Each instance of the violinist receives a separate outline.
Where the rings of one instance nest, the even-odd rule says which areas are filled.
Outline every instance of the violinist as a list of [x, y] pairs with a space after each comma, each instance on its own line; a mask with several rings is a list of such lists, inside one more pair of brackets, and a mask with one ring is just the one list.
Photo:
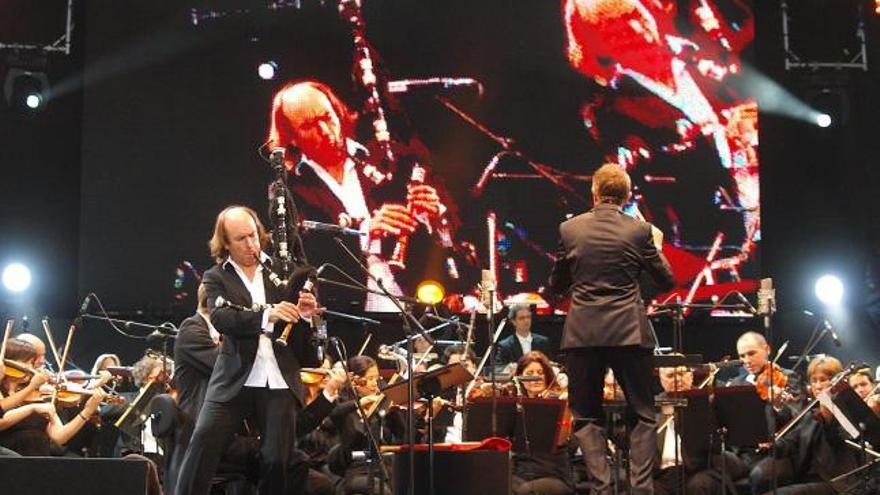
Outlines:
[[[340, 444], [328, 454], [328, 465], [333, 473], [343, 478], [339, 493], [347, 495], [374, 493], [381, 493], [378, 489], [378, 467], [371, 473], [369, 465], [361, 458], [355, 457], [353, 453], [367, 451], [369, 447], [365, 426], [368, 425], [378, 441], [384, 444], [403, 443], [406, 422], [403, 413], [397, 408], [386, 408], [384, 403], [385, 399], [380, 393], [379, 383], [380, 377], [376, 361], [372, 357], [360, 355], [349, 359], [348, 368], [358, 397], [352, 397], [347, 393], [343, 394], [346, 400], [335, 407], [330, 417], [339, 433]], [[364, 411], [377, 410], [365, 419], [359, 414], [355, 400], [359, 401]], [[391, 494], [390, 483], [385, 485], [386, 494]], [[390, 474], [391, 463], [386, 463]], [[375, 407], [378, 401], [380, 407]]]
[[[558, 448], [554, 453], [531, 453], [518, 451], [514, 451], [512, 486], [514, 495], [565, 495], [574, 493], [574, 482], [572, 478], [567, 448]], [[532, 351], [523, 355], [517, 362], [515, 374], [519, 377], [531, 377], [540, 379], [521, 382], [521, 392], [528, 398], [540, 398], [552, 383], [556, 382], [555, 373], [547, 356], [539, 351]]]
[[308, 495], [334, 495], [336, 491], [337, 477], [328, 472], [326, 462], [330, 446], [334, 444], [332, 421], [327, 418], [335, 410], [340, 392], [348, 381], [348, 377], [340, 364], [308, 370], [303, 370], [302, 375], [321, 375], [317, 393], [313, 394], [297, 418], [297, 449], [291, 454], [292, 458], [304, 461], [291, 463], [294, 467], [289, 475], [292, 479], [289, 493]]
[[[17, 390], [7, 393], [3, 387], [0, 387], [0, 412], [9, 411], [19, 406], [39, 392], [41, 387], [52, 379], [52, 375], [44, 369], [25, 366], [25, 368], [29, 368], [27, 372], [21, 372], [10, 366], [4, 366], [4, 377], [22, 379], [34, 371], [24, 386]], [[8, 356], [11, 349], [22, 348], [24, 347], [36, 353], [36, 349], [32, 345], [27, 342], [15, 338], [9, 340], [7, 344], [7, 352], [6, 359], [16, 361]]]
[[[102, 390], [95, 390], [86, 402], [83, 410], [67, 423], [62, 422], [52, 402], [42, 400], [39, 388], [31, 386], [29, 377], [11, 377], [7, 374], [0, 382], [0, 388], [7, 397], [23, 390], [29, 390], [30, 403], [18, 405], [7, 410], [0, 420], [0, 445], [25, 456], [47, 456], [51, 453], [50, 449], [51, 441], [63, 446], [84, 426], [95, 413], [105, 395]], [[10, 338], [7, 345], [6, 358], [32, 368], [37, 364], [38, 353], [34, 346], [28, 342]]]
[[772, 406], [778, 413], [783, 415], [779, 418], [783, 420], [789, 419], [784, 415], [793, 413], [794, 403], [797, 399], [798, 377], [793, 371], [777, 366], [772, 366], [769, 358], [771, 351], [770, 347], [763, 335], [754, 331], [747, 331], [737, 339], [737, 353], [743, 364], [743, 371], [736, 377], [729, 381], [727, 385], [754, 385], [758, 388], [759, 394], [770, 402], [772, 394]]
[[34, 348], [37, 354], [34, 369], [44, 369], [46, 366], [46, 354], [47, 350], [44, 342], [40, 338], [35, 335], [27, 333], [22, 333], [16, 336], [17, 339], [23, 341], [30, 343]]
[[[390, 270], [388, 249], [382, 249], [381, 241], [389, 237], [414, 234], [423, 220], [432, 223], [446, 210], [433, 186], [424, 183], [408, 186], [405, 197], [394, 201], [384, 201], [379, 197], [387, 192], [379, 188], [355, 157], [368, 154], [366, 148], [355, 141], [356, 114], [349, 109], [327, 85], [314, 81], [290, 82], [280, 89], [273, 99], [268, 140], [268, 146], [285, 148], [287, 152], [285, 164], [289, 172], [290, 188], [303, 217], [308, 220], [341, 225], [359, 230], [365, 234], [353, 251], [363, 253], [371, 273], [382, 279], [389, 292], [401, 294], [400, 282]], [[368, 293], [365, 307], [366, 311], [397, 311], [396, 307], [383, 296]], [[314, 237], [308, 248], [323, 257], [339, 248], [334, 246], [325, 250], [321, 240]], [[401, 168], [399, 177], [404, 179], [411, 171]], [[372, 290], [379, 289], [370, 278], [367, 282]], [[411, 208], [399, 201], [405, 199]], [[344, 270], [354, 274], [358, 270]]]
[[[849, 483], [858, 482], [858, 476], [832, 483], [832, 479], [859, 466], [859, 454], [843, 442], [848, 436], [828, 409], [819, 404], [817, 411], [805, 415], [792, 430], [777, 440], [776, 455], [778, 459], [788, 459], [792, 464], [796, 483], [778, 487], [777, 494], [782, 495], [831, 495], [844, 491]], [[843, 370], [840, 360], [829, 356], [814, 359], [808, 364], [807, 374], [810, 394], [814, 397], [831, 386], [832, 378]], [[767, 493], [771, 493], [768, 486]]]
[[[796, 394], [798, 380], [793, 371], [776, 366], [771, 367], [770, 355], [771, 349], [764, 336], [756, 331], [747, 331], [737, 339], [737, 353], [744, 366], [740, 374], [728, 382], [728, 386], [754, 385], [767, 401], [767, 426], [775, 424], [775, 429], [779, 429], [790, 421], [796, 414], [796, 406], [791, 400]], [[784, 459], [770, 459], [766, 452], [755, 453], [754, 449], [733, 447], [737, 460], [728, 465], [728, 469], [734, 479], [747, 475], [753, 494], [757, 495], [765, 492], [772, 486], [775, 470], [777, 483], [781, 485], [790, 481], [793, 475], [791, 464]]]

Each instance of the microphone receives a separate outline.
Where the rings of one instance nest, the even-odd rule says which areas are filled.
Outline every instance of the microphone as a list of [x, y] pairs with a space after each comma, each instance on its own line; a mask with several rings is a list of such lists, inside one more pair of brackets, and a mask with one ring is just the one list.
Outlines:
[[491, 314], [494, 308], [489, 309], [493, 302], [495, 285], [494, 273], [490, 270], [482, 270], [481, 275], [480, 291], [481, 295], [481, 302], [487, 309], [487, 313]]
[[217, 296], [215, 300], [215, 308], [229, 308], [234, 309], [239, 311], [250, 312], [260, 312], [266, 309], [267, 305], [255, 303], [250, 307], [245, 306], [230, 302], [221, 296]]
[[772, 278], [763, 278], [760, 283], [760, 288], [758, 291], [758, 300], [757, 315], [770, 316], [775, 310], [775, 305], [773, 300], [775, 297], [775, 291], [773, 288]]
[[80, 307], [79, 311], [79, 315], [82, 315], [86, 313], [91, 302], [91, 299], [92, 295], [90, 292], [84, 299]]
[[301, 221], [301, 227], [306, 230], [332, 234], [333, 235], [343, 235], [362, 236], [367, 234], [358, 230], [333, 224], [312, 221], [306, 220]]
[[389, 93], [407, 93], [414, 89], [420, 89], [437, 92], [455, 88], [464, 88], [477, 87], [478, 97], [483, 95], [483, 87], [481, 83], [474, 78], [460, 77], [462, 78], [444, 77], [430, 77], [432, 78], [406, 79], [388, 81], [387, 88]]
[[743, 304], [747, 306], [748, 310], [751, 314], [758, 314], [758, 311], [742, 293], [738, 291], [735, 292], [736, 295]]
[[830, 335], [833, 342], [836, 347], [841, 347], [841, 342], [832, 325], [827, 319], [823, 319], [823, 323], [826, 330]]
[[476, 184], [471, 190], [471, 194], [474, 198], [480, 196], [489, 179], [501, 158], [507, 151], [501, 151], [503, 152], [496, 153], [484, 169]]
[[269, 157], [271, 163], [276, 166], [283, 164], [285, 158], [286, 152], [285, 148], [281, 147], [275, 147], [270, 150]]

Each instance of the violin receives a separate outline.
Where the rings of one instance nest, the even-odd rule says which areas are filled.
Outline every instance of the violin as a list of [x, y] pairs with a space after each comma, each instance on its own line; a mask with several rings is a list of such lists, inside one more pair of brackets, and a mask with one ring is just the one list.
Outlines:
[[3, 363], [5, 367], [4, 372], [5, 376], [14, 379], [21, 379], [27, 377], [31, 377], [35, 375], [37, 371], [23, 363], [10, 359], [3, 359]]
[[[755, 385], [758, 395], [765, 401], [769, 401], [771, 394], [771, 387], [774, 389], [783, 389], [787, 386], [789, 379], [780, 366], [774, 363], [768, 363], [761, 372], [756, 377], [756, 381]], [[779, 398], [783, 400], [790, 400], [791, 396], [788, 392], [782, 391], [781, 393], [777, 393], [775, 398]]]
[[328, 375], [329, 377], [329, 370], [322, 368], [302, 368], [300, 371], [300, 377], [303, 384], [307, 386], [319, 386]]

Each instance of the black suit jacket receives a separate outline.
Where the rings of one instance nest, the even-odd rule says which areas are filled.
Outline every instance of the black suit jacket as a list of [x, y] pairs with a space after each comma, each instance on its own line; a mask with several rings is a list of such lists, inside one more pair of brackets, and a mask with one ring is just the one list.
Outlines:
[[[204, 273], [202, 281], [206, 289], [212, 324], [223, 336], [219, 354], [208, 387], [206, 401], [227, 402], [236, 397], [251, 371], [257, 354], [259, 338], [262, 333], [262, 312], [239, 311], [228, 307], [216, 308], [215, 301], [219, 295], [231, 303], [250, 307], [253, 302], [247, 289], [231, 264], [225, 263], [213, 267]], [[281, 322], [276, 323], [272, 337], [274, 354], [282, 375], [299, 404], [303, 404], [303, 386], [299, 373], [301, 366], [318, 366], [317, 351], [311, 338], [313, 332], [308, 323], [302, 320], [295, 324], [286, 347], [275, 343], [275, 339], [283, 331], [285, 324]], [[280, 302], [281, 295], [263, 271], [263, 279], [267, 303]]]
[[560, 227], [561, 239], [556, 261], [550, 279], [550, 287], [557, 293], [571, 292], [571, 303], [564, 327], [561, 349], [604, 346], [632, 346], [652, 347], [657, 343], [640, 293], [639, 278], [644, 271], [650, 274], [661, 290], [671, 289], [674, 284], [671, 270], [664, 256], [654, 247], [650, 224], [625, 215], [619, 207], [611, 204], [599, 204], [592, 210], [563, 222]]
[[200, 410], [206, 394], [210, 377], [219, 353], [219, 345], [212, 340], [207, 323], [201, 315], [196, 314], [182, 321], [174, 346], [174, 359], [175, 363], [174, 384], [177, 393], [179, 409], [190, 419], [194, 422]]
[[[846, 445], [844, 441], [849, 436], [835, 419], [828, 422], [817, 419], [813, 413], [807, 415], [794, 429], [778, 440], [776, 452], [777, 458], [790, 458], [795, 469], [795, 480], [805, 480], [818, 478], [828, 483], [837, 476], [854, 469], [860, 465], [859, 459], [860, 453]], [[854, 482], [858, 482], [858, 476], [854, 476], [833, 485], [837, 491], [842, 491]]]
[[[496, 358], [496, 363], [500, 365], [518, 361], [523, 355], [523, 350], [519, 340], [515, 333], [499, 341], [497, 345]], [[548, 358], [553, 359], [553, 356], [549, 339], [542, 335], [532, 332], [532, 350], [544, 353]]]

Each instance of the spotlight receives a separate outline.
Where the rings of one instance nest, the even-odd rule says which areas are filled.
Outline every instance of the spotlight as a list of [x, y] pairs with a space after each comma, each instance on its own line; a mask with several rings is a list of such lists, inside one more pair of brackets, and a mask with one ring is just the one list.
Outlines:
[[26, 96], [25, 101], [26, 106], [34, 110], [38, 108], [42, 103], [42, 97], [37, 93], [31, 93]]
[[11, 263], [4, 268], [2, 275], [2, 281], [7, 290], [11, 292], [23, 292], [30, 286], [31, 280], [31, 273], [28, 267], [20, 263]]
[[416, 291], [417, 298], [420, 302], [431, 305], [436, 304], [442, 301], [445, 294], [445, 289], [440, 283], [433, 280], [425, 280], [418, 285]]
[[5, 99], [11, 107], [23, 112], [31, 113], [45, 108], [49, 93], [49, 82], [45, 73], [32, 71], [16, 68], [10, 68], [6, 75], [3, 91]]
[[822, 87], [815, 90], [810, 99], [810, 105], [814, 111], [813, 118], [815, 123], [820, 127], [826, 128], [832, 125], [839, 128], [847, 125], [849, 118], [849, 111], [850, 105], [848, 96], [845, 88], [834, 85], [829, 85], [826, 87]]
[[833, 275], [824, 275], [816, 281], [815, 288], [815, 293], [818, 299], [828, 306], [836, 306], [840, 304], [843, 298], [844, 288], [842, 281], [837, 277]]
[[258, 73], [259, 77], [265, 80], [271, 80], [275, 78], [278, 69], [278, 65], [273, 61], [262, 62], [258, 67]]

